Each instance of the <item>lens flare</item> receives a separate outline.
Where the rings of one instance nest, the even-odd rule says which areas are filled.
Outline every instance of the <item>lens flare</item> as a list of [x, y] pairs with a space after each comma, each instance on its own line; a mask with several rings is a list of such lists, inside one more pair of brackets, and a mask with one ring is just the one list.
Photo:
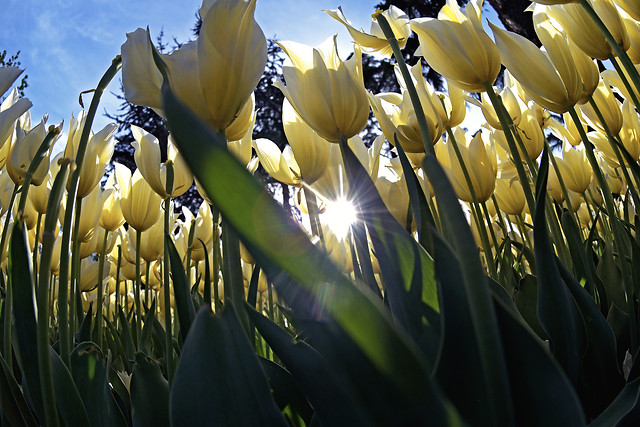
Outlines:
[[328, 227], [339, 240], [343, 240], [347, 236], [350, 226], [356, 221], [357, 217], [356, 210], [352, 202], [343, 197], [335, 200], [327, 202], [324, 211], [321, 215], [321, 220], [324, 225]]

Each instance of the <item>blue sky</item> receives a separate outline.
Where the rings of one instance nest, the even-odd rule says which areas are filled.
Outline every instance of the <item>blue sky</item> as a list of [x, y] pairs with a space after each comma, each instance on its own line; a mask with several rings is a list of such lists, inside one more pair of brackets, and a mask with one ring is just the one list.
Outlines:
[[[20, 60], [28, 75], [29, 86], [25, 94], [34, 104], [31, 111], [33, 121], [38, 121], [43, 114], [49, 113], [49, 124], [65, 121], [65, 131], [71, 114], [77, 115], [81, 108], [78, 103], [78, 93], [94, 87], [126, 39], [126, 33], [148, 25], [154, 38], [163, 28], [168, 41], [174, 36], [182, 42], [189, 39], [201, 0], [159, 0], [155, 1], [115, 0], [3, 0], [2, 11], [5, 18], [0, 33], [0, 50], [6, 49], [10, 55], [20, 50]], [[275, 36], [281, 40], [293, 40], [311, 45], [316, 45], [338, 31], [342, 50], [348, 48], [349, 36], [342, 26], [321, 10], [342, 6], [345, 14], [356, 26], [368, 29], [376, 0], [257, 0], [256, 19], [267, 37]], [[93, 129], [104, 126], [109, 120], [101, 115], [105, 108], [112, 112], [116, 111], [120, 101], [106, 92]], [[107, 90], [118, 92], [119, 75]], [[91, 95], [86, 95], [84, 99], [87, 108]]]

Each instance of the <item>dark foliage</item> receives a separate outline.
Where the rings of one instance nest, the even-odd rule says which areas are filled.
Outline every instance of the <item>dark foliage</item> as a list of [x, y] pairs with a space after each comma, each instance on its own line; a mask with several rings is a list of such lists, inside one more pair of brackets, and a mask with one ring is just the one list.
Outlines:
[[[7, 50], [3, 50], [0, 54], [0, 67], [20, 67], [21, 63], [19, 60], [20, 51], [17, 51], [14, 55], [8, 56]], [[27, 81], [28, 75], [24, 74], [17, 87], [20, 97], [24, 97], [25, 95], [24, 90], [29, 86]]]

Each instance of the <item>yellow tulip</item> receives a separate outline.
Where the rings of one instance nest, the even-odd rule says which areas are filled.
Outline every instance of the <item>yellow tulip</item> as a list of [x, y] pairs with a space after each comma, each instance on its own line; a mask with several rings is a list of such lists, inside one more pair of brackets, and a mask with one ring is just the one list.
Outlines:
[[[7, 149], [11, 141], [11, 137], [17, 121], [33, 104], [26, 98], [20, 98], [17, 88], [14, 88], [8, 96], [4, 99], [0, 105], [0, 153], [8, 152]], [[6, 159], [6, 154], [4, 155], [0, 155], [0, 168], [2, 168]], [[3, 70], [11, 67], [0, 68], [0, 70]]]
[[[267, 58], [266, 38], [254, 18], [256, 0], [204, 0], [199, 12], [203, 21], [197, 41], [187, 43], [168, 55], [161, 55], [169, 70], [170, 83], [177, 96], [185, 102], [195, 113], [218, 131], [222, 131], [234, 120], [256, 86], [264, 70]], [[126, 98], [132, 103], [149, 106], [163, 116], [160, 96], [161, 76], [155, 65], [152, 55], [152, 47], [147, 30], [139, 29], [127, 35], [127, 41], [122, 47], [123, 71], [123, 86]]]
[[199, 207], [197, 216], [193, 219], [193, 214], [187, 209], [183, 207], [183, 214], [185, 217], [185, 226], [191, 227], [192, 220], [195, 219], [194, 239], [191, 248], [191, 259], [195, 261], [200, 261], [204, 259], [205, 251], [200, 240], [207, 246], [207, 252], [212, 251], [213, 245], [213, 221], [211, 209], [209, 205], [205, 200]]
[[593, 100], [603, 117], [605, 123], [603, 124], [594, 108], [589, 104], [580, 105], [580, 108], [585, 117], [588, 124], [604, 133], [604, 124], [614, 137], [617, 135], [622, 127], [623, 122], [623, 118], [621, 110], [621, 106], [615, 97], [608, 84], [601, 80], [593, 96]]
[[[518, 126], [521, 119], [521, 106], [510, 87], [506, 86], [501, 90], [494, 89], [499, 94], [506, 109], [514, 125]], [[479, 101], [475, 98], [471, 96], [466, 97], [467, 101], [481, 108], [484, 117], [492, 128], [502, 130], [502, 126], [491, 102], [487, 94], [483, 92], [481, 95], [481, 100]]]
[[353, 26], [344, 15], [341, 6], [334, 10], [324, 10], [328, 14], [346, 27], [355, 43], [359, 45], [363, 51], [369, 54], [377, 54], [383, 57], [391, 57], [393, 53], [391, 48], [384, 34], [377, 21], [377, 13], [381, 14], [386, 18], [401, 49], [405, 46], [407, 41], [411, 34], [409, 26], [409, 18], [403, 11], [395, 6], [391, 5], [387, 11], [377, 11], [373, 16], [374, 20], [371, 24], [371, 28], [368, 34], [363, 29], [357, 30]]
[[534, 44], [520, 35], [500, 29], [492, 24], [490, 24], [502, 57], [502, 61], [510, 72], [524, 88], [532, 99], [541, 106], [557, 113], [563, 113], [576, 104], [582, 93], [582, 81], [571, 56], [567, 42], [558, 29], [553, 26], [549, 21], [545, 21], [536, 27], [537, 34], [545, 46], [546, 52], [542, 51]]
[[102, 212], [99, 221], [99, 225], [103, 228], [112, 232], [116, 231], [125, 222], [120, 205], [120, 195], [115, 186], [115, 177], [113, 173], [107, 180], [105, 187], [106, 196], [103, 203]]
[[419, 36], [420, 46], [416, 52], [416, 56], [423, 56], [428, 64], [436, 71], [458, 86], [471, 92], [483, 92], [485, 84], [493, 84], [500, 70], [500, 54], [496, 46], [488, 35], [483, 31], [481, 16], [482, 0], [471, 0], [466, 6], [464, 10], [460, 9], [455, 0], [447, 0], [446, 4], [439, 13], [438, 19], [428, 18], [419, 18], [411, 20], [411, 28]]
[[[163, 255], [164, 247], [164, 226], [163, 221], [158, 221], [142, 234], [141, 232], [140, 249], [140, 256], [144, 261], [151, 262], [158, 260]], [[128, 234], [129, 240], [134, 247], [136, 247], [136, 231], [129, 227]], [[175, 215], [170, 223], [172, 225], [175, 220]]]
[[517, 177], [512, 177], [508, 178], [497, 178], [494, 193], [500, 209], [505, 213], [511, 215], [520, 215], [524, 209], [525, 201], [524, 192], [519, 180]]
[[[487, 201], [493, 193], [497, 174], [497, 161], [494, 148], [490, 143], [485, 143], [482, 132], [478, 132], [473, 138], [469, 139], [465, 131], [460, 128], [455, 128], [454, 134], [463, 162], [467, 169], [478, 202]], [[446, 172], [453, 186], [457, 196], [462, 200], [468, 202], [474, 201], [472, 197], [460, 163], [456, 155], [451, 140], [444, 144], [436, 144], [436, 155]]]
[[161, 163], [161, 155], [159, 141], [155, 136], [134, 125], [131, 125], [131, 130], [135, 140], [132, 144], [135, 150], [134, 154], [134, 158], [137, 168], [150, 186], [161, 198], [165, 199], [169, 197], [175, 198], [185, 193], [191, 186], [193, 182], [193, 177], [186, 163], [175, 146], [172, 136], [168, 136], [167, 147], [167, 161], [173, 162], [173, 185], [171, 194], [167, 194], [166, 189], [167, 168], [166, 163]]
[[160, 196], [155, 193], [143, 178], [139, 170], [137, 170], [132, 174], [126, 166], [116, 163], [114, 166], [117, 180], [121, 195], [120, 203], [122, 212], [125, 219], [128, 224], [135, 229], [142, 232], [147, 230], [153, 226], [159, 218], [161, 214], [160, 206], [161, 202]]
[[563, 156], [555, 158], [566, 186], [568, 189], [580, 194], [584, 193], [589, 186], [593, 176], [593, 171], [587, 159], [584, 145], [576, 146], [572, 146], [565, 142], [563, 146]]
[[290, 146], [286, 146], [281, 153], [279, 149], [275, 143], [265, 138], [261, 138], [252, 142], [260, 162], [268, 174], [276, 180], [288, 185], [295, 186], [299, 186], [301, 181], [300, 169], [294, 157], [293, 151]]
[[[103, 176], [114, 151], [115, 139], [113, 135], [117, 128], [117, 125], [110, 123], [97, 133], [90, 132], [78, 185], [77, 193], [78, 197], [83, 198], [87, 196], [94, 188]], [[66, 147], [63, 156], [75, 160], [82, 132], [86, 118], [86, 111], [82, 110], [77, 119], [72, 115], [69, 126], [68, 138]]]
[[[6, 164], [6, 171], [14, 182], [18, 184], [22, 184], [27, 171], [35, 155], [45, 138], [47, 131], [45, 124], [47, 119], [46, 115], [39, 124], [32, 129], [27, 131], [18, 126], [16, 129], [16, 142], [11, 148], [11, 152], [9, 156], [9, 160]], [[34, 173], [32, 179], [32, 184], [38, 186], [46, 179], [49, 168], [49, 155], [46, 155]], [[58, 129], [62, 126], [58, 124]]]
[[[627, 53], [631, 60], [635, 64], [640, 64], [640, 22], [629, 15], [631, 14], [619, 9], [623, 24], [629, 37], [630, 44]], [[640, 16], [640, 3], [636, 2], [637, 12], [636, 16]]]
[[363, 84], [362, 59], [359, 47], [355, 45], [355, 54], [345, 62], [338, 56], [336, 36], [332, 36], [318, 48], [314, 48], [294, 42], [284, 42], [278, 43], [292, 62], [293, 66], [283, 66], [283, 73], [287, 86], [279, 79], [274, 83], [283, 93], [296, 111], [314, 131], [330, 142], [337, 142], [341, 138], [349, 138], [355, 135], [365, 127], [368, 118], [369, 110], [366, 91]]
[[320, 136], [308, 126], [296, 112], [287, 99], [284, 99], [282, 111], [282, 119], [284, 131], [296, 161], [299, 167], [302, 180], [308, 184], [312, 184], [325, 173], [329, 156], [329, 142]]
[[640, 2], [633, 0], [613, 0], [613, 2], [623, 10], [635, 20], [640, 20]]
[[[547, 13], [560, 24], [567, 34], [569, 38], [573, 40], [578, 47], [591, 57], [605, 61], [613, 52], [611, 47], [593, 20], [582, 6], [578, 4], [565, 4], [547, 7]], [[629, 49], [630, 41], [626, 29], [614, 4], [609, 0], [591, 0], [590, 3], [595, 11], [609, 30], [618, 44], [625, 50]]]
[[225, 128], [225, 134], [229, 142], [230, 141], [238, 141], [244, 138], [247, 134], [251, 135], [255, 121], [256, 112], [255, 109], [255, 94], [252, 92], [248, 100], [244, 104], [238, 113], [237, 117]]
[[90, 258], [86, 258], [81, 261], [81, 266], [79, 287], [82, 292], [89, 292], [96, 288], [99, 282], [103, 286], [108, 282], [110, 266], [110, 261], [105, 259], [105, 267], [103, 273], [103, 277], [99, 279], [99, 261]]

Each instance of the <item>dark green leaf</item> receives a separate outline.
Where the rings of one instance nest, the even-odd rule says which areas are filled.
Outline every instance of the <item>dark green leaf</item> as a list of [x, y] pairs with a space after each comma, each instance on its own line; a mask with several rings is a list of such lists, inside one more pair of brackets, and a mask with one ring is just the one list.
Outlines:
[[83, 402], [77, 389], [70, 372], [58, 354], [51, 348], [49, 353], [51, 362], [54, 388], [58, 410], [64, 424], [68, 426], [75, 426], [82, 427], [91, 425]]
[[521, 279], [514, 295], [515, 302], [519, 312], [527, 323], [540, 338], [545, 340], [548, 339], [538, 320], [537, 313], [538, 286], [536, 277], [531, 275], [527, 275], [522, 279]]
[[625, 425], [633, 425], [637, 423], [637, 413], [635, 419], [625, 419], [632, 411], [637, 412], [640, 402], [640, 378], [626, 385], [622, 391], [606, 410], [591, 423], [589, 427], [605, 427], [621, 425], [621, 421], [626, 421]]
[[221, 425], [246, 426], [266, 425], [273, 426], [287, 426], [285, 421], [272, 398], [266, 379], [255, 354], [231, 306], [226, 306], [221, 317], [215, 317], [207, 307], [202, 307], [184, 344], [170, 392], [170, 410], [172, 425], [208, 425], [212, 420]]
[[38, 424], [30, 410], [26, 400], [10, 369], [3, 358], [0, 354], [0, 407], [2, 411], [2, 415], [13, 425], [18, 426], [37, 426]]
[[195, 311], [189, 291], [189, 287], [184, 269], [182, 265], [182, 261], [173, 242], [169, 236], [165, 236], [166, 242], [165, 242], [168, 247], [171, 273], [172, 274], [173, 286], [177, 313], [180, 326], [180, 333], [183, 340], [185, 340], [192, 322], [195, 317]]
[[[150, 426], [169, 426], [169, 388], [167, 380], [162, 375], [159, 366], [151, 359], [141, 353], [137, 353], [133, 372], [131, 378], [130, 388], [132, 415], [133, 424], [135, 427]], [[205, 401], [201, 400], [203, 406], [206, 406]], [[189, 397], [194, 399], [193, 394]], [[194, 400], [199, 400], [196, 396]]]

